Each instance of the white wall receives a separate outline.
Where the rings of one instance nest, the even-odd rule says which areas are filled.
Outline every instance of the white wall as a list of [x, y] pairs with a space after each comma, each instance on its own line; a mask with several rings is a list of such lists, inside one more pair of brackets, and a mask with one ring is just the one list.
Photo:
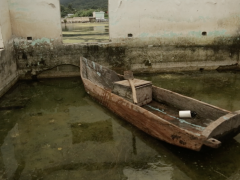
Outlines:
[[[0, 0], [0, 35], [0, 48], [4, 45], [4, 49], [0, 49], [0, 92], [0, 96], [4, 94], [18, 78], [18, 74], [16, 62], [16, 58], [14, 56], [14, 50], [13, 46], [18, 46], [23, 49], [29, 47], [34, 48], [36, 44], [38, 48], [43, 48], [47, 46], [49, 50], [53, 50], [53, 43], [62, 43], [62, 34], [60, 18], [60, 5], [59, 0]], [[27, 41], [27, 37], [32, 37], [32, 42]], [[27, 61], [23, 63], [28, 63]]]
[[59, 0], [8, 0], [9, 4], [10, 14], [12, 26], [13, 35], [16, 37], [22, 37], [24, 38], [29, 37], [33, 37], [33, 39], [44, 38], [48, 38], [57, 39], [61, 40], [62, 31], [61, 29], [60, 6]]
[[0, 0], [0, 32], [2, 35], [2, 37], [0, 37], [0, 41], [2, 40], [3, 44], [0, 43], [0, 47], [4, 45], [4, 49], [0, 49], [0, 98], [7, 90], [17, 79], [17, 67], [15, 58], [13, 56], [13, 51], [12, 34], [12, 30], [8, 5], [8, 0]]
[[7, 45], [8, 41], [11, 39], [12, 35], [11, 25], [9, 11], [8, 4], [7, 0], [0, 0], [0, 23], [1, 29], [0, 31], [2, 35], [2, 39], [5, 45]]
[[133, 34], [133, 38], [144, 39], [153, 38], [170, 39], [172, 44], [174, 39], [181, 37], [191, 37], [195, 40], [203, 37], [202, 32], [207, 32], [204, 42], [208, 43], [212, 43], [216, 37], [240, 36], [240, 0], [109, 0], [109, 12], [110, 20], [109, 24], [110, 28], [110, 37], [113, 41], [118, 39], [127, 38], [129, 33]]
[[0, 49], [3, 49], [4, 47], [2, 34], [1, 29], [1, 24], [0, 27]]

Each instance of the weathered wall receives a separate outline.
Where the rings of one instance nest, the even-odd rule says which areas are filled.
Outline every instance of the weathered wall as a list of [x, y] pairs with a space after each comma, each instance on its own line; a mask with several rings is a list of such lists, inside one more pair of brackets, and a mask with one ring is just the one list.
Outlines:
[[12, 31], [14, 38], [15, 55], [15, 59], [17, 59], [18, 66], [18, 70], [19, 74], [23, 74], [23, 67], [18, 64], [24, 64], [25, 72], [29, 72], [35, 75], [39, 67], [45, 66], [45, 62], [52, 64], [56, 55], [56, 54], [51, 53], [57, 49], [57, 47], [62, 45], [62, 32], [61, 28], [60, 5], [59, 0], [47, 0], [49, 1], [41, 0], [20, 0], [8, 0], [9, 4], [10, 14], [12, 27]]
[[[21, 77], [29, 77], [37, 75], [44, 77], [51, 76], [68, 76], [78, 75], [79, 57], [84, 56], [90, 59], [112, 68], [120, 70], [129, 69], [139, 73], [191, 70], [208, 69], [215, 69], [221, 66], [227, 66], [239, 63], [240, 37], [240, 2], [237, 0], [223, 0], [225, 1], [207, 0], [198, 1], [190, 0], [163, 1], [155, 0], [143, 0], [139, 1], [131, 0], [118, 0], [120, 1], [109, 0], [110, 22], [110, 39], [114, 42], [106, 44], [78, 44], [66, 45], [57, 43], [60, 31], [58, 25], [60, 22], [59, 12], [54, 11], [57, 9], [54, 0], [48, 3], [38, 0], [37, 3], [27, 0], [17, 3], [17, 0], [8, 0], [12, 2], [10, 6], [11, 17], [15, 19], [19, 15], [35, 15], [32, 17], [17, 21], [24, 23], [28, 27], [30, 22], [33, 21], [33, 28], [38, 21], [41, 28], [45, 27], [46, 16], [40, 17], [39, 13], [53, 13], [51, 21], [57, 19], [55, 23], [51, 26], [47, 26], [47, 29], [56, 30], [56, 37], [49, 38], [39, 29], [34, 29], [30, 32], [38, 34], [32, 41], [27, 41], [26, 37], [30, 33], [22, 32], [18, 34], [15, 32], [20, 32], [13, 23], [14, 28], [13, 33], [22, 37], [14, 39], [15, 51], [15, 55], [17, 60], [18, 68]], [[134, 36], [131, 38], [127, 37], [130, 32]], [[14, 2], [23, 9], [16, 8]], [[33, 9], [38, 5], [37, 12]], [[20, 25], [24, 30], [29, 29]]]
[[1, 0], [0, 3], [0, 21], [1, 31], [4, 48], [5, 49], [0, 49], [0, 96], [5, 93], [8, 89], [17, 79], [17, 70], [16, 61], [13, 57], [13, 49], [12, 34], [10, 18], [7, 0]]
[[[137, 73], [148, 73], [172, 71], [201, 70], [199, 69], [211, 70], [216, 69], [220, 66], [225, 66], [238, 63], [238, 52], [234, 47], [224, 46], [214, 47], [216, 46], [194, 47], [149, 46], [137, 47], [130, 47], [127, 45], [113, 43], [93, 44], [89, 45], [85, 44], [65, 44], [56, 46], [52, 46], [51, 42], [43, 41], [38, 46], [32, 46], [32, 43], [24, 41], [15, 42], [15, 51], [19, 72], [22, 78], [30, 78], [34, 75], [39, 75], [39, 77], [51, 77], [74, 76], [79, 75], [79, 58], [82, 56], [118, 71], [119, 73], [123, 73], [124, 70], [130, 69]], [[237, 64], [234, 68], [240, 68]]]
[[[15, 41], [15, 55], [17, 60], [18, 68], [20, 74], [22, 78], [30, 78], [33, 76], [41, 74], [41, 77], [51, 77], [74, 76], [79, 75], [79, 67], [80, 55], [90, 59], [100, 63], [103, 65], [114, 68], [124, 68], [125, 47], [121, 47], [117, 45], [113, 44], [97, 44], [93, 45], [79, 44], [71, 44], [53, 45], [51, 41], [47, 41], [46, 39], [41, 39], [41, 41], [28, 42], [24, 40]], [[72, 64], [72, 68], [68, 66]]]
[[20, 0], [22, 1], [16, 0], [8, 0], [9, 4], [10, 14], [12, 27], [12, 31], [14, 36], [20, 38], [20, 37], [24, 38], [31, 37], [34, 39], [45, 38], [57, 40], [61, 42], [62, 31], [61, 30], [60, 9], [59, 0], [47, 0], [49, 1], [41, 0]]
[[131, 69], [140, 72], [149, 72], [167, 70], [196, 70], [201, 68], [210, 69], [214, 69], [220, 66], [225, 66], [239, 63], [240, 39], [240, 0], [175, 0], [171, 1], [165, 0], [138, 0], [109, 0], [109, 19], [110, 40], [115, 43], [122, 43], [127, 46], [126, 57], [127, 61], [131, 62]]
[[113, 41], [124, 41], [124, 39], [128, 38], [128, 34], [132, 34], [135, 41], [139, 41], [150, 44], [163, 45], [209, 45], [218, 44], [220, 41], [225, 43], [229, 40], [223, 38], [235, 37], [236, 38], [240, 36], [240, 0], [234, 0], [172, 0], [174, 1], [164, 0], [161, 1], [157, 0], [138, 0], [140, 1], [132, 0], [109, 0], [110, 28], [110, 39]]
[[[239, 34], [240, 18], [239, 8], [240, 3], [236, 0], [224, 0], [219, 1], [213, 0], [204, 0], [200, 1], [188, 0], [162, 1], [154, 0], [150, 1], [144, 0], [139, 1], [131, 0], [121, 0], [117, 1], [109, 0], [110, 22], [110, 39], [114, 42], [110, 43], [88, 44], [61, 44], [61, 30], [59, 0], [50, 0], [47, 2], [43, 0], [24, 0], [20, 1], [16, 0], [8, 0], [10, 9], [10, 14], [12, 25], [12, 33], [14, 36], [14, 59], [17, 60], [18, 73], [24, 78], [40, 76], [42, 77], [67, 76], [79, 75], [79, 57], [83, 56], [90, 59], [112, 68], [121, 72], [127, 68], [139, 73], [191, 70], [208, 69], [215, 69], [221, 66], [226, 66], [239, 63], [240, 38]], [[131, 38], [127, 37], [130, 32], [134, 36]], [[27, 37], [32, 37], [32, 40], [27, 40]]]
[[2, 34], [2, 37], [5, 45], [7, 45], [9, 40], [12, 38], [12, 33], [10, 17], [9, 12], [8, 4], [8, 0], [1, 0], [0, 3], [0, 22]]
[[[0, 22], [2, 38], [4, 49], [0, 49], [0, 96], [2, 96], [7, 90], [18, 78], [18, 70], [16, 60], [17, 60], [19, 65], [19, 52], [23, 53], [22, 58], [24, 59], [27, 52], [31, 52], [33, 57], [37, 57], [36, 63], [40, 59], [41, 63], [43, 63], [42, 58], [48, 51], [51, 51], [60, 45], [62, 45], [62, 35], [60, 17], [60, 7], [59, 0], [47, 0], [49, 1], [41, 0], [20, 0], [0, 0]], [[34, 64], [35, 60], [29, 56], [27, 63], [25, 65], [25, 68], [27, 68], [33, 64]], [[23, 45], [19, 48], [18, 45]], [[41, 49], [45, 48], [44, 51]], [[24, 44], [26, 46], [23, 48]], [[26, 65], [28, 63], [30, 65]], [[20, 70], [21, 73], [21, 67]]]

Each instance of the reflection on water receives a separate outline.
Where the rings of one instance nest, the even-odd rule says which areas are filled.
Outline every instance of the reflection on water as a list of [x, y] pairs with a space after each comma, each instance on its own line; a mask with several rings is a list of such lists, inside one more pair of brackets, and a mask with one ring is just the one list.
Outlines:
[[108, 23], [104, 22], [100, 23], [74, 23], [62, 24], [63, 40], [64, 43], [72, 43], [91, 42], [108, 42], [109, 38], [109, 27]]
[[77, 123], [71, 124], [72, 136], [73, 139], [72, 140], [73, 144], [78, 143], [89, 141], [106, 142], [111, 141], [113, 140], [112, 125], [110, 120], [105, 120], [107, 121], [102, 121], [91, 123]]
[[[115, 180], [134, 180], [138, 179], [145, 180], [197, 180], [207, 179], [222, 180], [227, 178], [231, 179], [239, 179], [240, 159], [239, 148], [240, 137], [236, 137], [223, 145], [220, 149], [195, 152], [170, 145], [155, 139], [140, 131], [91, 99], [85, 92], [80, 78], [71, 78], [67, 79], [49, 79], [33, 82], [21, 81], [0, 101], [9, 100], [25, 97], [30, 99], [23, 109], [0, 110], [0, 179], [45, 179], [53, 180], [78, 179], [104, 180], [108, 179]], [[152, 80], [153, 84], [168, 88], [223, 107], [230, 110], [240, 109], [238, 90], [240, 79], [240, 74], [226, 73], [222, 74], [206, 72], [202, 74], [165, 74], [146, 76], [141, 76], [141, 78]]]
[[181, 73], [171, 74], [161, 74], [153, 75], [147, 76], [149, 75], [142, 75], [138, 77], [141, 78], [152, 81], [156, 85], [188, 96], [193, 97], [197, 99], [220, 107], [231, 111], [240, 110], [240, 94], [237, 93], [240, 86], [240, 72], [230, 73], [219, 73], [210, 71], [208, 72]]
[[[69, 25], [64, 26], [66, 25], [62, 25], [62, 31], [65, 32], [69, 32], [67, 31], [71, 32], [75, 32], [73, 31], [77, 32], [81, 32], [94, 31], [94, 27], [92, 26], [78, 26], [75, 24], [67, 24]], [[105, 27], [104, 25], [103, 27]]]

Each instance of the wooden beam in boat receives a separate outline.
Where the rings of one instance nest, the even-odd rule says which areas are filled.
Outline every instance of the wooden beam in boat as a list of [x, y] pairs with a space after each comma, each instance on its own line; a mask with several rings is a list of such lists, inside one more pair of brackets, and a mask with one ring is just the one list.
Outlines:
[[80, 57], [80, 77], [82, 77], [82, 68], [83, 70], [82, 63], [83, 57]]
[[124, 79], [128, 80], [130, 84], [132, 91], [133, 102], [136, 104], [138, 103], [136, 95], [136, 91], [135, 86], [133, 80], [134, 79], [132, 71], [124, 71]]

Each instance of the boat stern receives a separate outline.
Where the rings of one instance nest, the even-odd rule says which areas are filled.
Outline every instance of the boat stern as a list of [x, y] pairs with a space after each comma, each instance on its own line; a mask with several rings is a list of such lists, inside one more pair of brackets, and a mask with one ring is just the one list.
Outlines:
[[221, 144], [220, 140], [221, 141], [225, 141], [223, 140], [236, 136], [239, 132], [240, 134], [240, 110], [238, 111], [229, 113], [223, 116], [222, 116], [218, 119], [210, 124], [201, 134], [207, 138], [205, 142], [203, 143], [207, 146], [209, 146], [215, 148], [219, 147]]

